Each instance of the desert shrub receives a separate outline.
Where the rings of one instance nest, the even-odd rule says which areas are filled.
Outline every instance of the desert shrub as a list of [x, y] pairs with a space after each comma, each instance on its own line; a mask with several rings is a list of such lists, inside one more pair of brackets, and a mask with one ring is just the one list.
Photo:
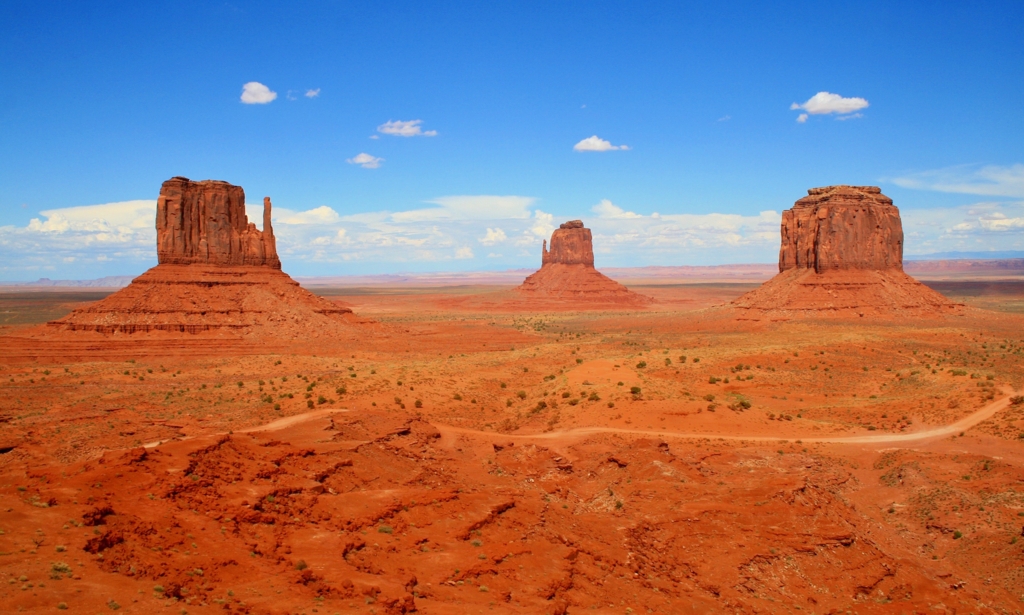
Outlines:
[[544, 381], [550, 381], [555, 379], [556, 377], [555, 375], [551, 374], [552, 375], [548, 375], [543, 378]]
[[343, 386], [340, 386], [335, 389], [336, 394], [341, 395], [343, 395], [347, 393], [347, 387]]
[[571, 394], [567, 391], [565, 392], [563, 392], [561, 396], [564, 399], [569, 398]]
[[647, 367], [647, 363], [645, 361], [641, 361], [637, 363], [636, 366], [638, 369], [642, 369]]
[[382, 525], [378, 527], [378, 532], [381, 533], [388, 534], [392, 534], [394, 529], [390, 526], [386, 525]]
[[574, 398], [572, 399], [570, 399], [568, 403], [572, 406], [576, 406], [579, 402], [579, 400]]
[[523, 400], [525, 400], [527, 396], [527, 395], [526, 391], [521, 390], [516, 393], [517, 397]]
[[307, 408], [312, 409], [313, 409], [315, 404], [314, 403], [312, 400], [307, 400]]
[[583, 363], [583, 359], [579, 358], [575, 358], [577, 359], [575, 360], [577, 364], [581, 364]]
[[1009, 402], [1012, 405], [1020, 405], [1024, 404], [1024, 396], [1020, 395], [1010, 397]]
[[632, 395], [637, 396], [641, 395], [642, 391], [640, 387], [634, 386], [632, 387], [631, 387], [630, 391]]
[[417, 408], [422, 408], [423, 404], [423, 402], [422, 401], [417, 399], [416, 401], [415, 399], [414, 406]]
[[399, 405], [402, 404], [402, 401], [400, 397], [396, 396], [394, 398], [394, 403]]
[[510, 399], [508, 400], [506, 400], [506, 407], [510, 407], [513, 405], [513, 401]]
[[455, 395], [454, 393], [453, 399], [457, 401], [462, 401], [463, 398], [462, 398], [461, 394], [457, 393]]
[[692, 362], [695, 363], [699, 363], [700, 361], [700, 359], [698, 358], [693, 358]]
[[500, 382], [500, 388], [505, 389], [507, 386], [508, 385], [504, 382]]
[[958, 530], [957, 530], [953, 532], [953, 539], [956, 540], [961, 538], [962, 536], [962, 532]]
[[607, 404], [607, 407], [610, 408], [614, 408], [615, 405], [614, 402], [609, 401]]
[[299, 560], [295, 565], [295, 569], [298, 570], [304, 570], [308, 567], [307, 563], [303, 560]]
[[687, 358], [685, 355], [681, 355], [678, 360], [679, 360], [680, 363], [685, 363]]
[[715, 399], [715, 395], [711, 394], [707, 394], [702, 398], [705, 400], [709, 402], [713, 402]]
[[239, 381], [236, 383], [239, 388], [243, 388], [244, 387], [244, 383], [243, 381]]
[[321, 405], [326, 404], [328, 400], [323, 395], [319, 395], [317, 399], [317, 403]]
[[717, 384], [721, 379], [714, 376], [710, 376], [708, 382], [710, 384]]
[[275, 403], [273, 407], [275, 411], [279, 411], [281, 408], [281, 407], [280, 403]]
[[668, 366], [672, 364], [672, 360], [669, 358], [665, 358], [664, 361], [665, 361], [665, 365]]
[[540, 400], [542, 401], [538, 401], [534, 411], [538, 412], [548, 407], [548, 403], [542, 400]]
[[599, 395], [595, 392], [591, 392], [587, 399], [590, 401], [599, 401], [600, 399]]

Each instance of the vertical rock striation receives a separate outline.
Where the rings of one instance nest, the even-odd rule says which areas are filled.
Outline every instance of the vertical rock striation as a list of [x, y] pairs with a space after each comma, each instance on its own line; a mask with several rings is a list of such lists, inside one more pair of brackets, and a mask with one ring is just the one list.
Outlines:
[[271, 222], [271, 205], [269, 197], [264, 199], [263, 232], [247, 220], [245, 209], [245, 194], [242, 188], [222, 181], [210, 180], [195, 182], [183, 177], [175, 177], [163, 183], [157, 203], [157, 254], [159, 264], [200, 264], [230, 266], [265, 266], [281, 269]]
[[880, 271], [893, 269], [902, 271], [903, 233], [899, 212], [890, 198], [883, 195], [878, 187], [849, 186], [841, 185], [810, 189], [807, 196], [797, 201], [793, 208], [783, 212], [781, 229], [782, 237], [779, 260], [779, 272], [797, 268], [814, 269], [818, 274], [827, 270], [864, 269]]
[[551, 239], [551, 250], [547, 248], [547, 241], [545, 240], [542, 247], [542, 266], [554, 263], [570, 265], [579, 264], [594, 267], [594, 258], [592, 242], [592, 235], [590, 229], [585, 228], [581, 220], [574, 220], [562, 224], [553, 233]]
[[903, 232], [899, 211], [878, 187], [838, 185], [812, 189], [782, 215], [779, 266], [780, 273], [757, 289], [735, 300], [731, 306], [756, 314], [836, 316], [862, 316], [871, 315], [891, 317], [954, 313], [962, 308], [903, 272]]

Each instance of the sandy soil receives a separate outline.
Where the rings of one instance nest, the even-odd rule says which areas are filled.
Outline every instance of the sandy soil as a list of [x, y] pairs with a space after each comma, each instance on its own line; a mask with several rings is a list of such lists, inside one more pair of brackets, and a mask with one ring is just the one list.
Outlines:
[[657, 301], [642, 309], [528, 311], [501, 300], [504, 288], [320, 290], [376, 324], [349, 342], [308, 346], [123, 336], [80, 341], [40, 339], [19, 326], [5, 328], [0, 362], [0, 602], [9, 612], [111, 612], [390, 613], [1017, 612], [1024, 604], [1024, 404], [1010, 404], [1024, 382], [1024, 317], [1012, 312], [1023, 296], [1004, 288], [966, 292], [968, 305], [1012, 306], [1002, 313], [969, 307], [959, 316], [928, 319], [739, 320], [734, 312], [714, 308], [749, 290], [750, 284], [703, 284], [634, 286]]

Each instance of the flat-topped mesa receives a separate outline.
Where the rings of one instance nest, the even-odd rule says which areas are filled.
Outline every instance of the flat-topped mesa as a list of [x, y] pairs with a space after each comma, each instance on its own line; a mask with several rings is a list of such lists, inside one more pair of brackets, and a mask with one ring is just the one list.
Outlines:
[[569, 264], [582, 264], [590, 267], [594, 267], [594, 259], [591, 229], [585, 228], [581, 220], [573, 220], [560, 225], [559, 229], [554, 231], [551, 238], [551, 249], [547, 249], [547, 241], [545, 240], [542, 247], [542, 266], [552, 263]]
[[210, 180], [195, 182], [183, 177], [175, 177], [162, 183], [157, 205], [157, 254], [159, 264], [201, 264], [225, 266], [266, 266], [276, 269], [281, 269], [271, 222], [271, 203], [269, 197], [264, 198], [263, 231], [248, 221], [245, 211], [245, 196], [243, 188], [222, 181]]
[[796, 316], [826, 317], [867, 316], [886, 318], [915, 317], [962, 313], [963, 305], [955, 303], [906, 274], [902, 262], [904, 236], [899, 211], [878, 187], [838, 185], [812, 189], [782, 216], [779, 273], [761, 286], [731, 302], [731, 306], [749, 314], [769, 315], [773, 318]]
[[839, 185], [810, 189], [807, 196], [797, 201], [793, 208], [783, 212], [781, 228], [782, 238], [779, 260], [779, 272], [796, 268], [813, 269], [818, 273], [832, 270], [864, 269], [881, 271], [888, 270], [902, 270], [903, 234], [899, 211], [890, 198], [882, 194], [879, 187]]

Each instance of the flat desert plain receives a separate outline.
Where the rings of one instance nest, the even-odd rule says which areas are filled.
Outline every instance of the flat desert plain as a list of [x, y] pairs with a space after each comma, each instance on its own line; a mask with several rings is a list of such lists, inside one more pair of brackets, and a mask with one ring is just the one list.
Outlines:
[[642, 309], [524, 306], [508, 299], [508, 287], [384, 285], [311, 289], [357, 314], [347, 339], [259, 345], [225, 335], [40, 335], [42, 324], [103, 295], [97, 292], [7, 290], [0, 299], [0, 600], [5, 612], [136, 613], [1014, 613], [1024, 609], [1024, 408], [1017, 396], [1024, 380], [1024, 285], [1017, 281], [955, 279], [928, 283], [966, 306], [961, 315], [924, 317], [757, 319], [720, 306], [757, 286], [752, 281], [636, 284], [629, 288], [656, 300]]

